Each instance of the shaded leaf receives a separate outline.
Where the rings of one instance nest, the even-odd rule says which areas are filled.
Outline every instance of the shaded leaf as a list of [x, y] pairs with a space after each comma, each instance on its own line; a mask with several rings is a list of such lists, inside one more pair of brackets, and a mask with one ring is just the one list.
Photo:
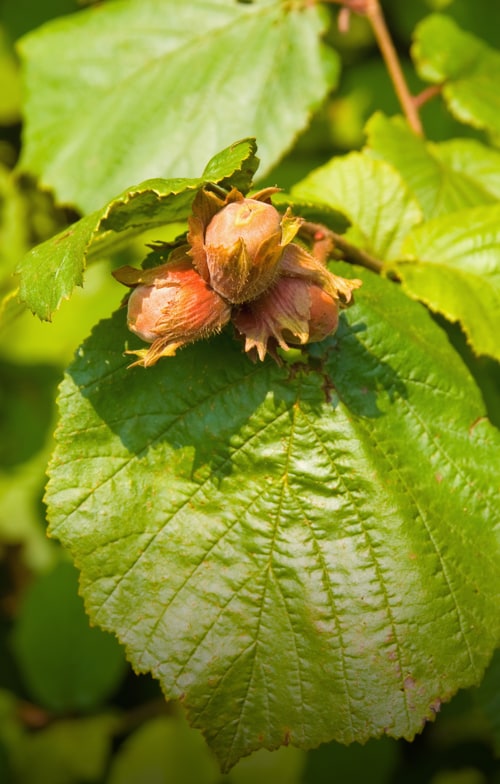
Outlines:
[[47, 433], [52, 421], [55, 388], [60, 379], [60, 373], [54, 368], [47, 365], [33, 365], [28, 368], [18, 364], [5, 362], [0, 357], [0, 399], [2, 403], [0, 414], [0, 428], [2, 435], [0, 446], [0, 468], [7, 468], [26, 461], [43, 447], [47, 438]]
[[327, 206], [344, 214], [353, 224], [346, 235], [352, 242], [384, 260], [389, 260], [398, 256], [403, 238], [421, 219], [421, 212], [415, 199], [410, 193], [398, 173], [387, 162], [376, 160], [366, 154], [352, 153], [344, 157], [337, 158], [312, 173], [292, 189], [292, 197]]
[[451, 18], [435, 13], [423, 20], [416, 28], [412, 50], [412, 55], [420, 75], [426, 81], [443, 85], [442, 94], [449, 110], [457, 119], [466, 124], [498, 134], [500, 130], [500, 94], [498, 90], [498, 83], [500, 76], [500, 52], [492, 48], [475, 36], [460, 29]]
[[186, 722], [175, 716], [161, 716], [146, 722], [127, 739], [114, 759], [108, 779], [108, 784], [142, 784], [146, 782], [174, 782], [178, 784], [215, 784], [220, 783], [220, 775], [215, 761], [207, 750], [199, 733], [189, 728]]
[[74, 203], [84, 211], [93, 211], [129, 184], [150, 177], [196, 177], [209, 157], [242, 136], [258, 136], [265, 171], [291, 146], [296, 134], [305, 127], [312, 111], [335, 83], [339, 64], [335, 53], [319, 42], [328, 19], [312, 4], [285, 4], [280, 0], [259, 0], [250, 4], [215, 0], [194, 0], [187, 5], [174, 0], [119, 0], [53, 22], [25, 37], [20, 44], [26, 81], [25, 144], [21, 165], [56, 190], [59, 200]]
[[360, 270], [364, 282], [355, 307], [345, 313], [338, 336], [311, 347], [309, 365], [302, 369], [250, 363], [228, 334], [190, 347], [150, 369], [127, 369], [122, 347], [136, 344], [126, 331], [123, 311], [99, 325], [80, 350], [60, 389], [61, 418], [47, 492], [51, 531], [71, 552], [81, 572], [81, 589], [93, 621], [118, 634], [136, 670], [153, 672], [169, 698], [180, 698], [193, 725], [202, 729], [225, 769], [254, 749], [288, 743], [307, 748], [332, 739], [346, 743], [384, 734], [411, 738], [456, 689], [478, 682], [498, 637], [498, 491], [500, 434], [486, 420], [481, 396], [465, 367], [427, 311], [386, 280]]
[[33, 572], [46, 571], [55, 561], [59, 548], [47, 538], [40, 508], [40, 502], [45, 481], [45, 473], [50, 451], [47, 447], [36, 456], [12, 470], [0, 472], [0, 538], [4, 547], [21, 548], [21, 562]]
[[97, 256], [109, 253], [123, 238], [115, 236], [119, 233], [129, 241], [146, 230], [169, 223], [175, 223], [189, 214], [192, 202], [198, 190], [207, 182], [237, 183], [248, 188], [257, 165], [255, 140], [247, 139], [236, 143], [220, 153], [206, 167], [210, 178], [163, 180], [149, 180], [135, 187], [131, 187], [99, 210], [83, 218], [47, 241], [35, 247], [24, 257], [17, 270], [21, 277], [19, 293], [23, 302], [42, 319], [50, 320], [52, 314], [60, 305], [62, 300], [68, 298], [76, 285], [82, 285], [87, 256], [91, 250]]
[[489, 722], [496, 756], [500, 758], [500, 650], [497, 650], [486, 672], [485, 676], [478, 689], [473, 692], [473, 696], [476, 703], [480, 708]]
[[434, 218], [463, 208], [496, 202], [500, 197], [500, 153], [474, 140], [458, 139], [439, 144], [427, 142], [412, 132], [405, 121], [399, 117], [390, 119], [379, 113], [372, 117], [367, 126], [369, 152], [391, 163], [398, 171], [419, 203], [426, 218]]
[[64, 712], [93, 709], [108, 697], [118, 685], [125, 672], [125, 661], [122, 651], [114, 638], [98, 629], [90, 627], [79, 596], [77, 574], [71, 564], [61, 563], [48, 574], [41, 576], [31, 585], [16, 623], [13, 638], [14, 647], [22, 676], [31, 696], [36, 702], [53, 711]]
[[116, 717], [110, 714], [99, 715], [84, 718], [60, 720], [39, 731], [24, 734], [18, 747], [18, 758], [15, 764], [16, 775], [15, 784], [74, 784], [78, 782], [92, 782], [101, 780], [105, 773], [114, 733], [117, 726]]
[[335, 771], [335, 779], [340, 782], [346, 782], [365, 781], [368, 770], [371, 784], [386, 784], [394, 779], [394, 775], [398, 765], [401, 748], [388, 737], [370, 741], [363, 746], [356, 745], [344, 746], [334, 743], [322, 746], [308, 753], [307, 764], [303, 780], [303, 784], [332, 784], [332, 771]]
[[496, 204], [465, 210], [431, 221], [418, 228], [407, 237], [403, 249], [403, 256], [411, 261], [402, 261], [395, 266], [406, 291], [451, 321], [459, 321], [471, 345], [476, 353], [500, 359], [500, 345], [498, 339], [500, 328], [500, 206]]
[[282, 784], [307, 784], [307, 779], [303, 778], [307, 755], [305, 751], [289, 746], [271, 751], [263, 749], [241, 760], [232, 770], [227, 780], [229, 784], [253, 784], [257, 781], [261, 784], [274, 784], [278, 781]]

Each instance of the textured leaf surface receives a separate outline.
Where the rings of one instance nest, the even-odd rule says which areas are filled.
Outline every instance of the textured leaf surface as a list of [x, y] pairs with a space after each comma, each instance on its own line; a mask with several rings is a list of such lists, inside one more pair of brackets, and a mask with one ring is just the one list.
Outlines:
[[475, 36], [460, 29], [453, 20], [443, 15], [435, 14], [426, 18], [416, 29], [412, 53], [420, 75], [424, 80], [443, 85], [442, 93], [449, 110], [458, 120], [471, 126], [500, 134], [500, 94], [498, 88], [500, 73], [500, 52], [492, 48]]
[[495, 202], [500, 199], [500, 153], [472, 139], [458, 139], [438, 144], [425, 141], [413, 133], [403, 119], [398, 117], [390, 119], [381, 114], [375, 114], [367, 124], [368, 148], [373, 155], [381, 158], [392, 164], [398, 171], [419, 203], [426, 218], [432, 218], [468, 207]]
[[336, 158], [324, 166], [317, 169], [292, 189], [292, 196], [315, 203], [324, 204], [344, 214], [353, 223], [346, 235], [352, 242], [384, 260], [389, 260], [398, 256], [403, 238], [422, 218], [418, 204], [397, 172], [386, 161], [375, 160], [367, 154], [353, 153], [342, 158]]
[[250, 4], [217, 0], [193, 0], [189, 5], [173, 0], [117, 0], [56, 21], [27, 36], [21, 45], [26, 85], [26, 132], [22, 166], [40, 176], [44, 183], [54, 188], [60, 200], [76, 203], [84, 212], [92, 211], [130, 184], [151, 177], [196, 177], [208, 158], [238, 137], [257, 136], [265, 171], [286, 151], [315, 108], [335, 82], [338, 69], [336, 54], [319, 43], [325, 27], [323, 15], [310, 3], [287, 4], [279, 0], [259, 0]]
[[81, 573], [81, 587], [91, 619], [120, 636], [135, 667], [159, 677], [167, 697], [182, 700], [192, 724], [202, 729], [225, 770], [253, 749], [289, 743], [309, 748], [332, 738], [345, 743], [383, 734], [411, 738], [456, 689], [478, 681], [499, 636], [498, 599], [499, 434], [487, 421], [480, 395], [463, 364], [425, 309], [388, 281], [366, 273], [364, 286], [336, 338], [314, 346], [307, 368], [279, 368], [270, 362], [252, 365], [228, 334], [192, 347], [148, 370], [129, 368], [121, 352], [128, 339], [123, 312], [100, 324], [80, 350], [60, 389], [61, 418], [47, 493], [51, 530], [71, 551]]
[[429, 222], [408, 236], [403, 248], [403, 256], [418, 261], [397, 263], [397, 270], [408, 293], [424, 302], [432, 309], [442, 314], [452, 321], [459, 321], [472, 347], [477, 354], [484, 354], [500, 360], [500, 344], [498, 338], [500, 331], [500, 206], [496, 204], [462, 211]]
[[151, 180], [130, 188], [99, 210], [85, 217], [42, 244], [36, 246], [24, 257], [17, 270], [21, 277], [19, 293], [21, 298], [32, 311], [42, 319], [49, 320], [64, 298], [68, 299], [76, 285], [82, 285], [87, 256], [91, 250], [95, 256], [104, 255], [125, 239], [129, 240], [147, 230], [183, 219], [189, 214], [192, 202], [199, 188], [208, 182], [234, 184], [244, 191], [248, 189], [259, 160], [255, 157], [256, 144], [252, 138], [234, 144], [214, 157], [207, 165], [203, 176], [197, 179]]

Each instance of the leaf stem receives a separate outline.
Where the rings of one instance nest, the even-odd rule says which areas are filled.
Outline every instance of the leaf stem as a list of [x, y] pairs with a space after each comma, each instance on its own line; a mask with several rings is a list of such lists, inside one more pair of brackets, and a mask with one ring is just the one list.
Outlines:
[[360, 265], [377, 273], [381, 272], [384, 266], [383, 261], [375, 257], [363, 250], [353, 245], [349, 242], [341, 235], [329, 229], [323, 225], [314, 222], [304, 221], [301, 225], [299, 233], [303, 235], [308, 239], [312, 246], [311, 254], [324, 263], [332, 256], [336, 256], [346, 261]]
[[368, 19], [400, 103], [409, 124], [416, 135], [423, 136], [423, 129], [418, 110], [419, 104], [411, 94], [406, 81], [397, 52], [386, 24], [379, 0], [326, 0], [329, 2], [338, 4], [357, 14], [364, 16]]
[[442, 85], [431, 85], [424, 89], [417, 95], [413, 97], [413, 101], [418, 110], [426, 103], [438, 95], [442, 92]]

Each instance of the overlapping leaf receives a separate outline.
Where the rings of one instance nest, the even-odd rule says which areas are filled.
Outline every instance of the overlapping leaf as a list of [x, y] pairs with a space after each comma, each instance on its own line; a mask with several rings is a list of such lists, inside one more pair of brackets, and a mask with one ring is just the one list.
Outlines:
[[100, 324], [82, 347], [60, 390], [61, 419], [47, 494], [52, 533], [68, 547], [81, 571], [81, 587], [91, 619], [120, 636], [135, 667], [160, 679], [166, 696], [182, 700], [192, 724], [201, 728], [226, 769], [253, 749], [290, 743], [308, 748], [333, 738], [346, 743], [386, 733], [411, 738], [456, 689], [478, 681], [498, 638], [499, 434], [487, 421], [479, 393], [463, 364], [425, 309], [388, 281], [367, 273], [355, 307], [347, 312], [338, 336], [312, 347], [308, 366], [280, 369], [270, 362], [251, 364], [228, 334], [190, 347], [150, 369], [130, 368], [121, 353], [128, 339], [123, 312]]
[[352, 242], [383, 260], [389, 260], [398, 256], [403, 238], [422, 218], [421, 209], [395, 169], [384, 161], [376, 160], [366, 154], [352, 153], [342, 158], [335, 158], [324, 166], [317, 169], [292, 189], [292, 195], [298, 198], [333, 208], [346, 215], [352, 224], [346, 235]]
[[[352, 224], [345, 235], [353, 244], [366, 250], [386, 263], [387, 270], [392, 264], [403, 282], [406, 292], [452, 321], [459, 321], [476, 353], [500, 359], [500, 351], [496, 337], [500, 328], [500, 237], [499, 233], [500, 157], [498, 153], [473, 140], [457, 140], [441, 144], [426, 143], [409, 131], [402, 120], [389, 120], [381, 115], [375, 115], [368, 125], [368, 148], [362, 153], [355, 153], [336, 159], [313, 172], [291, 191], [298, 198], [337, 209], [348, 217]], [[459, 210], [462, 206], [478, 204], [485, 206]], [[422, 224], [422, 212], [429, 220]], [[430, 218], [441, 213], [442, 217]]]
[[420, 75], [424, 80], [443, 85], [442, 90], [443, 97], [451, 113], [463, 123], [498, 134], [500, 130], [500, 97], [498, 86], [500, 75], [500, 52], [492, 48], [475, 36], [460, 29], [452, 19], [440, 14], [435, 14], [428, 17], [416, 28], [412, 54]]
[[500, 199], [500, 153], [473, 139], [457, 139], [439, 144], [425, 141], [413, 133], [402, 118], [389, 119], [381, 114], [375, 114], [367, 125], [368, 149], [373, 155], [378, 156], [390, 163], [396, 168], [419, 203], [426, 218], [432, 218], [468, 207], [495, 202]]
[[256, 145], [252, 138], [234, 144], [214, 157], [208, 164], [202, 177], [197, 179], [149, 180], [135, 187], [128, 188], [124, 193], [113, 199], [101, 209], [87, 216], [47, 241], [33, 248], [25, 257], [17, 269], [21, 276], [20, 297], [41, 319], [49, 320], [63, 299], [67, 299], [76, 285], [82, 285], [87, 256], [91, 250], [97, 255], [107, 253], [124, 237], [129, 240], [149, 229], [178, 221], [187, 217], [197, 191], [207, 182], [236, 185], [243, 191], [248, 189], [259, 160], [255, 157]]
[[131, 183], [150, 177], [195, 177], [209, 157], [239, 137], [257, 136], [265, 171], [289, 148], [298, 132], [307, 124], [310, 114], [335, 83], [339, 64], [335, 53], [320, 43], [326, 19], [312, 3], [287, 4], [279, 0], [259, 0], [250, 4], [215, 0], [193, 0], [189, 5], [173, 0], [117, 0], [56, 21], [27, 36], [20, 45], [26, 80], [26, 127], [22, 166], [40, 176], [43, 182], [55, 189], [58, 199], [76, 204], [83, 211], [92, 211]]
[[413, 231], [407, 238], [402, 249], [402, 256], [410, 261], [397, 263], [397, 270], [406, 291], [452, 321], [459, 321], [474, 351], [500, 360], [500, 345], [498, 339], [500, 332], [500, 206], [496, 204], [461, 211], [429, 222]]

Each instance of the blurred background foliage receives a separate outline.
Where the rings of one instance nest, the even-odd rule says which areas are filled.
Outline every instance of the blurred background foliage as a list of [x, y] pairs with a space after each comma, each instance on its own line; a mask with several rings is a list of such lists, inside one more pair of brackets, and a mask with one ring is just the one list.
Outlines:
[[[41, 323], [16, 302], [13, 269], [25, 251], [79, 217], [69, 209], [55, 205], [50, 194], [14, 170], [22, 142], [22, 88], [15, 46], [18, 37], [53, 18], [77, 11], [92, 0], [0, 0], [0, 292], [2, 296], [0, 328], [0, 701], [0, 782], [40, 784], [191, 782], [202, 784], [271, 784], [325, 784], [368, 780], [373, 784], [500, 784], [500, 656], [495, 659], [480, 688], [458, 694], [413, 743], [384, 739], [350, 747], [329, 744], [308, 752], [286, 747], [274, 753], [261, 751], [242, 761], [226, 776], [221, 776], [198, 731], [191, 730], [175, 705], [165, 704], [157, 684], [149, 677], [133, 675], [115, 638], [89, 626], [78, 591], [76, 572], [59, 546], [46, 538], [43, 496], [46, 463], [51, 450], [56, 417], [55, 395], [65, 367], [93, 325], [118, 307], [122, 293], [109, 274], [110, 264], [102, 260], [88, 270], [85, 289], [78, 290], [69, 308], [62, 307], [53, 324]], [[353, 16], [347, 33], [339, 33], [333, 8], [328, 41], [342, 56], [343, 66], [340, 89], [330, 96], [291, 151], [265, 180], [288, 187], [333, 156], [363, 146], [363, 126], [377, 108], [390, 116], [400, 109], [366, 20]], [[415, 23], [433, 11], [445, 11], [462, 26], [496, 47], [500, 47], [500, 4], [485, 0], [384, 0], [383, 8], [413, 93], [423, 89], [407, 56]], [[421, 113], [428, 138], [437, 141], [475, 133], [454, 121], [437, 102], [429, 102]], [[472, 363], [459, 330], [449, 327], [450, 337]], [[485, 359], [490, 386], [500, 381], [491, 375], [490, 361]]]

